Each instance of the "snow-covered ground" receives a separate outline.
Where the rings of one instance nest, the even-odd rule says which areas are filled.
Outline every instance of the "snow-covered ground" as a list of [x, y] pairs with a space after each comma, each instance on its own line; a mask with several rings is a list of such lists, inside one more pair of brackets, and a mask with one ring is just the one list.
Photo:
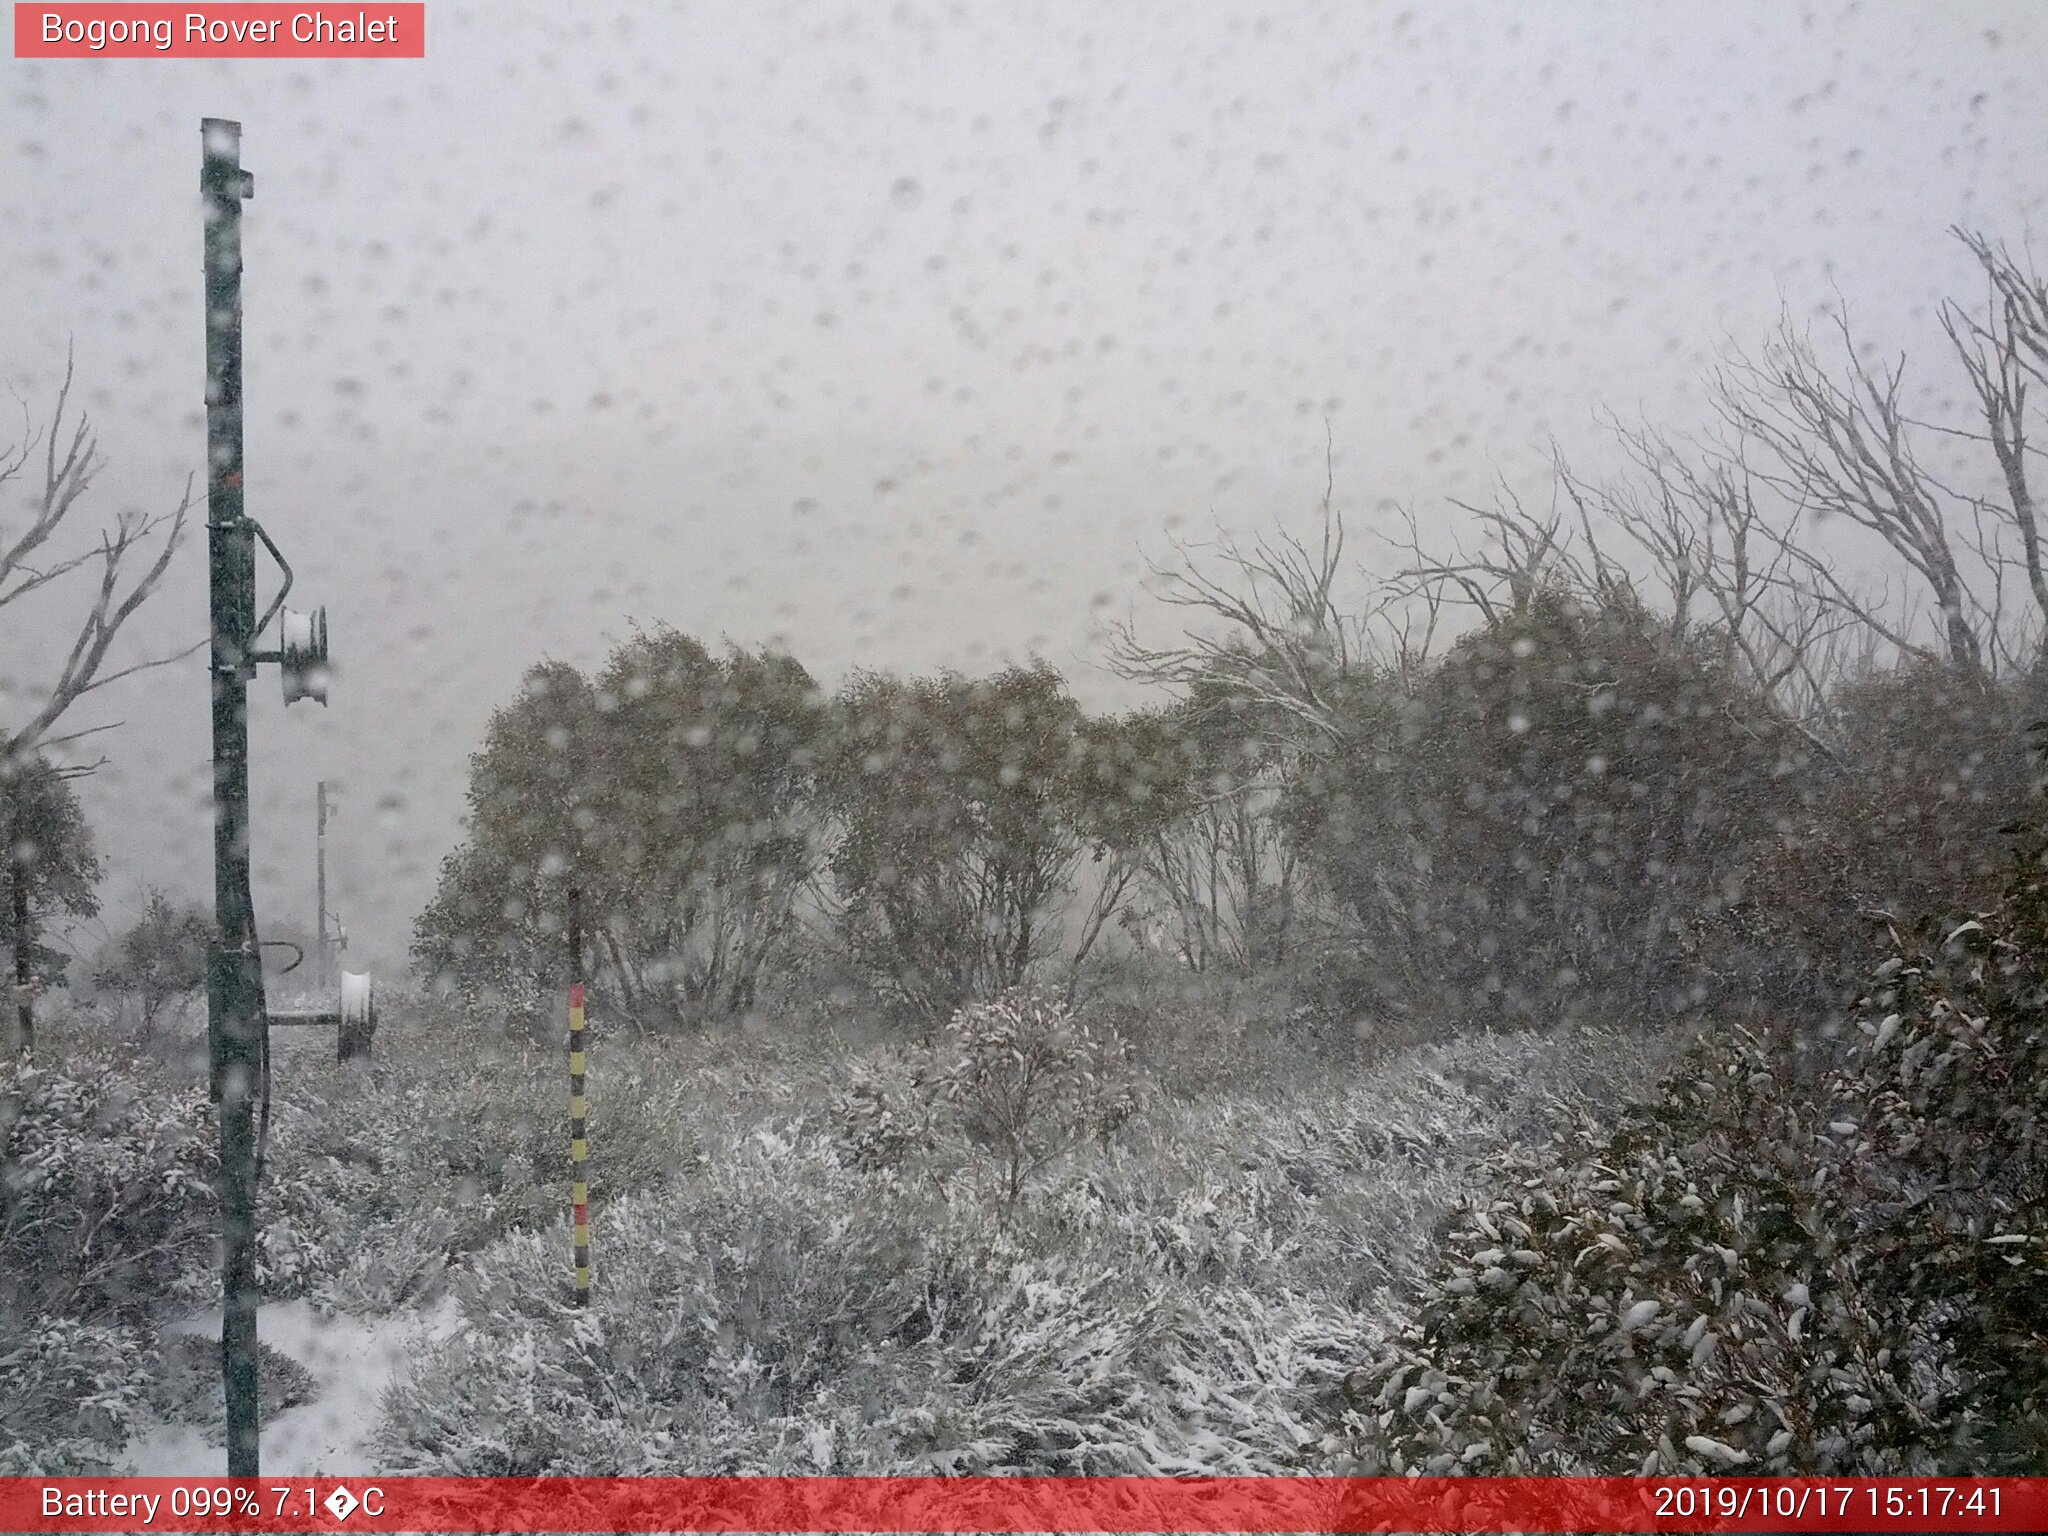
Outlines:
[[[374, 1474], [368, 1443], [376, 1423], [380, 1399], [400, 1368], [423, 1344], [452, 1332], [457, 1316], [451, 1300], [433, 1308], [374, 1319], [322, 1315], [305, 1301], [278, 1302], [261, 1307], [257, 1329], [262, 1343], [305, 1366], [316, 1382], [313, 1400], [270, 1416], [262, 1426], [261, 1464], [266, 1472], [289, 1476]], [[161, 1424], [127, 1447], [124, 1458], [136, 1475], [167, 1476], [222, 1472], [225, 1453], [217, 1433], [195, 1425]], [[218, 1338], [220, 1326], [218, 1309], [179, 1320], [165, 1332]]]

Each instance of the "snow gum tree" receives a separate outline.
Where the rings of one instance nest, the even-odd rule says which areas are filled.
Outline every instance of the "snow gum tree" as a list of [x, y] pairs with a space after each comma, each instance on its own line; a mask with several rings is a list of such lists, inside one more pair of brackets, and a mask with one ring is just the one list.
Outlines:
[[797, 897], [813, 870], [816, 835], [810, 792], [825, 710], [807, 673], [790, 657], [736, 650], [721, 656], [665, 627], [643, 633], [617, 648], [594, 679], [558, 662], [533, 669], [520, 698], [493, 715], [484, 747], [472, 760], [470, 840], [445, 861], [439, 889], [418, 925], [414, 953], [421, 970], [458, 990], [534, 1006], [566, 980], [570, 891], [580, 899], [588, 980], [606, 1010], [645, 1029], [666, 1029], [736, 1014], [752, 1006], [762, 969], [791, 927]]
[[152, 889], [140, 917], [120, 936], [111, 959], [95, 978], [99, 985], [132, 998], [138, 1013], [142, 1040], [147, 1042], [169, 1008], [203, 991], [206, 985], [206, 956], [213, 929], [211, 914], [198, 906], [178, 904], [162, 891]]
[[[28, 1024], [28, 990], [60, 981], [68, 954], [46, 942], [54, 927], [69, 919], [89, 917], [99, 911], [95, 890], [102, 871], [91, 830], [66, 774], [40, 757], [17, 757], [0, 766], [0, 839], [4, 839], [6, 900], [0, 907], [0, 935], [15, 956], [10, 982], [19, 991], [23, 1025]], [[22, 1046], [30, 1043], [24, 1028]]]
[[1336, 889], [1366, 927], [1410, 963], [1415, 994], [1437, 994], [1458, 1012], [1546, 1021], [1561, 1016], [1662, 1010], [1721, 968], [1744, 990], [1758, 983], [1742, 922], [1757, 872], [1776, 856], [1780, 822], [1804, 748], [1764, 701], [1714, 659], [1618, 593], [1599, 604], [1547, 587], [1460, 640], [1407, 698], [1361, 723], [1351, 744], [1325, 757], [1303, 785], [1301, 815]]
[[1087, 841], [1077, 806], [1089, 791], [1094, 744], [1081, 711], [1054, 670], [1040, 663], [975, 681], [953, 675], [907, 680], [879, 674], [858, 674], [842, 692], [823, 784], [837, 833], [829, 864], [839, 933], [846, 952], [893, 1001], [936, 1023], [969, 999], [991, 997], [1027, 982], [1050, 948], [1056, 909], [1069, 892]]

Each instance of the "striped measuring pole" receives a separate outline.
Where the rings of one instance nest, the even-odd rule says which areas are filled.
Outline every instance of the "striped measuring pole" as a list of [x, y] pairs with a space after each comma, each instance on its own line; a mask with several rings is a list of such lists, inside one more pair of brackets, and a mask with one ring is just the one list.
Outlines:
[[576, 1304], [588, 1306], [591, 1284], [590, 1233], [586, 1163], [588, 1154], [587, 1142], [585, 1032], [585, 989], [581, 981], [571, 984], [569, 991], [569, 1049], [572, 1183], [572, 1211], [574, 1227], [574, 1276]]

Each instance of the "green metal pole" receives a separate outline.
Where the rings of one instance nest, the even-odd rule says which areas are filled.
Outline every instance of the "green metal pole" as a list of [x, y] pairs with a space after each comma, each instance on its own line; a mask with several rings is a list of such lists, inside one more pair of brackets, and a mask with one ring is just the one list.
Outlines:
[[223, 1305], [222, 1352], [229, 1477], [259, 1475], [259, 1399], [255, 1262], [256, 1116], [266, 1020], [250, 886], [248, 738], [245, 686], [254, 673], [255, 584], [253, 532], [244, 511], [241, 350], [241, 202], [253, 194], [253, 180], [239, 165], [240, 124], [210, 118], [203, 121], [202, 195], [204, 200], [211, 680], [215, 818], [215, 907], [217, 934], [209, 968], [209, 1034], [221, 1128], [219, 1184], [223, 1225]]

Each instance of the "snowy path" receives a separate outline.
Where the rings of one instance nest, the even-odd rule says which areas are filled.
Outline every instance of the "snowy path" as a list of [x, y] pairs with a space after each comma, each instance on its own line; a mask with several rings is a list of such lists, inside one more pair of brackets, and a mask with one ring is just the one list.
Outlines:
[[[382, 1318], [322, 1317], [305, 1301], [263, 1305], [257, 1329], [264, 1344], [302, 1364], [316, 1380], [316, 1396], [310, 1402], [281, 1411], [262, 1425], [261, 1463], [265, 1472], [288, 1476], [357, 1475], [376, 1473], [368, 1446], [384, 1390], [423, 1342], [451, 1331], [456, 1313], [450, 1301], [428, 1311], [406, 1311]], [[136, 1475], [222, 1475], [225, 1454], [222, 1444], [198, 1426], [164, 1424], [132, 1443], [124, 1455]], [[219, 1312], [198, 1314], [171, 1326], [166, 1332], [218, 1337]]]

